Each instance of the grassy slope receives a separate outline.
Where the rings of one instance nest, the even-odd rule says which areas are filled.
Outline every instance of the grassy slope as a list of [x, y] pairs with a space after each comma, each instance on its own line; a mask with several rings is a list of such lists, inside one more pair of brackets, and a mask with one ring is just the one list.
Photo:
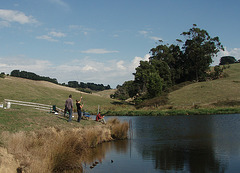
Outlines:
[[[0, 104], [5, 99], [9, 99], [40, 103], [52, 105], [55, 105], [60, 108], [64, 109], [65, 100], [68, 98], [69, 94], [72, 94], [74, 102], [82, 96], [83, 96], [84, 109], [89, 112], [95, 114], [98, 109], [98, 105], [100, 105], [100, 110], [104, 113], [104, 111], [121, 109], [121, 106], [118, 106], [112, 103], [114, 102], [118, 102], [109, 98], [104, 98], [100, 96], [94, 94], [90, 94], [82, 93], [72, 88], [66, 87], [43, 81], [37, 81], [7, 76], [9, 77], [4, 78], [0, 78]], [[45, 127], [53, 126], [61, 129], [64, 128], [68, 128], [77, 127], [83, 125], [91, 125], [95, 123], [94, 121], [81, 121], [80, 124], [75, 121], [72, 123], [68, 123], [66, 118], [45, 112], [41, 111], [28, 107], [13, 105], [11, 105], [11, 109], [5, 110], [0, 108], [0, 131], [11, 131], [13, 132], [21, 130], [26, 130], [39, 129]], [[75, 103], [73, 108], [76, 109]], [[76, 119], [76, 115], [74, 118]]]
[[19, 78], [9, 76], [4, 79], [0, 78], [0, 103], [5, 99], [9, 99], [40, 103], [52, 105], [55, 105], [60, 108], [64, 109], [65, 100], [68, 98], [69, 94], [72, 94], [74, 102], [82, 96], [83, 96], [84, 110], [92, 112], [97, 112], [98, 106], [99, 104], [102, 111], [104, 112], [104, 109], [116, 109], [118, 108], [111, 103], [115, 100], [108, 98], [104, 98], [99, 96], [95, 94], [90, 94], [82, 93], [72, 88], [62, 86], [47, 82], [43, 81], [36, 81]]
[[240, 64], [233, 64], [230, 66], [231, 67], [224, 70], [229, 76], [229, 77], [211, 81], [195, 83], [184, 87], [169, 94], [169, 99], [170, 105], [172, 105], [178, 107], [184, 107], [191, 106], [194, 104], [204, 106], [208, 105], [222, 101], [226, 101], [231, 100], [240, 101]]
[[106, 90], [93, 93], [100, 96], [102, 97], [109, 98], [110, 98], [110, 95], [115, 93], [117, 89], [109, 89], [111, 90]]

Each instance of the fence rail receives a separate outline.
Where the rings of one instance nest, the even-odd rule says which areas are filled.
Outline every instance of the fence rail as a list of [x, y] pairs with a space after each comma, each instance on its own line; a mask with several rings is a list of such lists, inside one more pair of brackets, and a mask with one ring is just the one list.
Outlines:
[[51, 105], [44, 104], [31, 102], [21, 101], [8, 99], [4, 99], [4, 104], [2, 105], [6, 105], [7, 110], [8, 109], [10, 108], [12, 104], [17, 105], [24, 106], [33, 107], [33, 108], [45, 111], [56, 112], [63, 112], [63, 110], [55, 106]]

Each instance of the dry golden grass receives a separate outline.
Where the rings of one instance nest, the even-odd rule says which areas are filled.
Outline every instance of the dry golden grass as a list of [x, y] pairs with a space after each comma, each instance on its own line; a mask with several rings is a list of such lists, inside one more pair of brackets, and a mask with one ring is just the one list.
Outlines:
[[127, 138], [127, 134], [129, 127], [129, 126], [128, 122], [123, 122], [121, 123], [119, 119], [115, 118], [111, 118], [113, 119], [109, 119], [107, 123], [110, 126], [111, 130], [112, 137], [115, 139], [125, 139]]
[[[38, 131], [32, 132], [19, 132], [15, 133], [3, 132], [2, 135], [3, 145], [7, 148], [9, 153], [15, 156], [16, 159], [19, 160], [21, 169], [22, 169], [26, 172], [32, 173], [39, 172], [40, 169], [42, 173], [43, 172], [63, 172], [67, 171], [74, 172], [83, 172], [82, 163], [89, 159], [87, 157], [90, 148], [94, 147], [98, 144], [103, 142], [113, 140], [112, 136], [122, 139], [126, 137], [128, 126], [126, 122], [122, 123], [118, 120], [113, 120], [108, 126], [100, 124], [90, 128], [76, 128], [64, 130], [53, 128], [46, 128]], [[119, 133], [123, 133], [122, 135]]]

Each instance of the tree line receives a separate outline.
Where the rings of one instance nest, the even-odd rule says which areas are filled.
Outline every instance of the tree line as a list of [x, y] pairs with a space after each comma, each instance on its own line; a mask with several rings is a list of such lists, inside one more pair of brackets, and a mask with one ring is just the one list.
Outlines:
[[213, 71], [210, 71], [210, 64], [213, 62], [212, 57], [216, 55], [220, 50], [224, 50], [223, 46], [220, 41], [218, 36], [212, 38], [206, 30], [198, 28], [196, 24], [186, 32], [182, 32], [183, 40], [176, 38], [177, 44], [163, 44], [163, 40], [159, 40], [159, 45], [158, 45], [150, 50], [151, 56], [148, 61], [140, 61], [140, 65], [136, 68], [136, 72], [134, 74], [134, 80], [124, 82], [123, 85], [117, 85], [117, 91], [110, 97], [124, 100], [131, 97], [135, 97], [135, 103], [143, 101], [145, 99], [149, 99], [160, 96], [164, 93], [168, 92], [170, 88], [176, 85], [189, 81], [193, 82], [204, 81], [210, 79], [215, 79], [222, 75], [223, 70], [220, 66], [216, 66]]
[[[103, 84], [87, 83], [82, 82], [78, 83], [77, 81], [69, 81], [68, 84], [62, 83], [61, 85], [67, 86], [69, 87], [76, 88], [84, 92], [92, 93], [91, 92], [91, 90], [97, 91], [101, 91], [111, 89], [110, 85], [104, 86]], [[10, 76], [19, 77], [34, 80], [39, 80], [51, 82], [57, 84], [59, 84], [56, 78], [52, 78], [48, 77], [40, 76], [32, 72], [23, 71], [17, 70], [13, 70], [10, 74]], [[5, 75], [5, 73], [1, 73], [0, 77]]]
[[58, 84], [58, 82], [56, 78], [44, 77], [46, 76], [40, 76], [32, 72], [23, 71], [17, 70], [13, 70], [10, 74], [10, 76], [18, 77], [27, 79], [36, 80], [41, 80], [51, 82], [57, 84]]
[[[102, 84], [89, 83], [89, 82], [87, 83], [75, 81], [69, 81], [68, 84], [63, 84], [63, 85], [74, 88], [77, 88], [82, 91], [88, 91], [83, 89], [88, 89], [96, 91], [101, 91], [111, 89], [110, 85], [105, 86]], [[81, 90], [82, 89], [84, 90]]]

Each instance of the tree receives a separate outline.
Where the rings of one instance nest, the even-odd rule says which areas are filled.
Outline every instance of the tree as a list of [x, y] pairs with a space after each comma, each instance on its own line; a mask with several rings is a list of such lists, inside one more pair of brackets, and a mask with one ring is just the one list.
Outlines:
[[140, 65], [136, 68], [136, 73], [134, 73], [135, 79], [134, 78], [135, 83], [139, 86], [139, 93], [142, 93], [147, 92], [147, 88], [146, 86], [148, 82], [148, 78], [150, 73], [153, 72], [155, 72], [155, 68], [147, 61], [140, 61]]
[[78, 88], [79, 85], [77, 81], [69, 81], [68, 84], [68, 86], [74, 88]]
[[10, 74], [10, 76], [19, 77], [20, 77], [20, 71], [18, 70], [13, 70]]
[[162, 82], [162, 86], [161, 86], [163, 90], [165, 90], [169, 87], [172, 86], [172, 82], [170, 69], [167, 63], [163, 61], [155, 60], [151, 60], [150, 62], [155, 69], [159, 77], [163, 79]]
[[235, 57], [231, 56], [224, 56], [222, 57], [221, 57], [219, 65], [223, 65], [237, 63], [237, 59], [236, 61]]
[[[166, 86], [170, 86], [184, 81], [183, 70], [183, 59], [182, 61], [183, 54], [179, 46], [177, 45], [162, 45], [162, 42], [160, 46], [159, 44], [156, 48], [152, 48], [150, 52], [152, 53], [152, 57], [150, 57], [150, 61], [154, 61], [154, 60], [158, 61], [162, 61], [166, 63], [167, 64], [167, 68], [164, 68], [168, 71], [163, 73], [170, 73], [167, 78], [163, 77], [167, 74], [163, 74], [159, 73], [160, 76], [164, 79], [164, 83], [168, 83], [167, 84]], [[180, 42], [183, 42], [179, 40], [177, 40]], [[167, 81], [167, 82], [165, 81], [166, 79]], [[171, 82], [170, 80], [171, 78]]]
[[13, 70], [10, 75], [15, 77], [19, 77], [33, 80], [39, 80], [48, 81], [53, 83], [58, 84], [58, 82], [56, 78], [51, 78], [37, 75], [37, 74], [30, 72], [25, 71]]
[[219, 66], [215, 66], [214, 69], [214, 74], [213, 78], [214, 77], [213, 79], [221, 78], [219, 77], [221, 76], [223, 72], [223, 68], [222, 68]]
[[116, 98], [122, 100], [126, 100], [126, 99], [135, 95], [135, 92], [134, 94], [130, 93], [132, 92], [130, 91], [133, 85], [133, 81], [132, 80], [130, 81], [125, 81], [122, 86], [120, 85], [117, 86], [117, 91], [110, 97], [112, 98]]
[[0, 78], [5, 78], [5, 74], [6, 73], [2, 72], [1, 71]]
[[[146, 95], [151, 98], [152, 98], [161, 94], [164, 85], [166, 87], [171, 84], [170, 74], [169, 69], [166, 63], [160, 60], [160, 61], [153, 59], [148, 62], [149, 61], [142, 61], [140, 62], [140, 66], [136, 68], [135, 79], [133, 85], [132, 84], [134, 91], [133, 93], [137, 93], [141, 95]], [[164, 80], [165, 78], [165, 82], [164, 84]]]
[[180, 35], [186, 36], [187, 38], [183, 46], [184, 57], [184, 63], [185, 75], [187, 75], [189, 81], [190, 80], [194, 80], [199, 81], [199, 79], [204, 79], [206, 76], [206, 71], [209, 67], [212, 62], [212, 57], [216, 55], [220, 50], [224, 50], [223, 47], [220, 42], [218, 37], [211, 38], [207, 31], [204, 30], [196, 27], [195, 23], [192, 28], [187, 32], [184, 32]]
[[156, 71], [155, 73], [151, 73], [150, 72], [148, 81], [147, 85], [147, 89], [149, 98], [153, 98], [160, 95], [162, 91], [162, 81], [163, 81], [160, 77]]

